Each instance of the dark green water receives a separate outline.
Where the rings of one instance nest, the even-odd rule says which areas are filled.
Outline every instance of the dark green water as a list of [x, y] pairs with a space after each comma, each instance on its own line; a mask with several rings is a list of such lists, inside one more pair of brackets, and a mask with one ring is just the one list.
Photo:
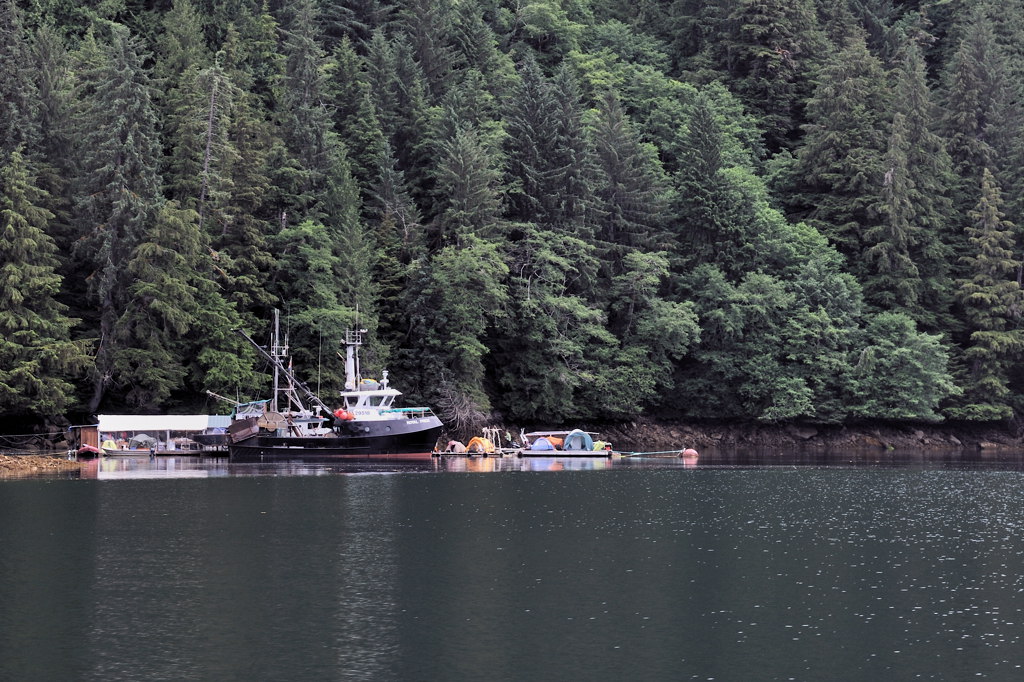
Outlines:
[[0, 480], [0, 680], [948, 680], [1024, 678], [1024, 475], [1017, 469], [752, 467], [681, 468], [634, 462], [601, 470], [509, 471], [481, 474], [415, 468], [406, 473], [339, 474], [328, 470], [278, 470], [206, 469], [203, 478], [152, 480]]

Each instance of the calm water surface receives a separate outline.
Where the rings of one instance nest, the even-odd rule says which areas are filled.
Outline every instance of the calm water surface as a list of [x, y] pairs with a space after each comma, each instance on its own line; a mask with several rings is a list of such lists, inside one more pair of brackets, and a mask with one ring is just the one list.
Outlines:
[[692, 467], [663, 460], [455, 460], [422, 465], [335, 468], [304, 464], [230, 466], [222, 461], [179, 459], [103, 460], [84, 479], [0, 480], [0, 680], [1024, 680], [1024, 470], [1019, 462], [906, 464], [899, 466], [879, 466], [858, 459], [844, 466], [736, 466], [737, 459]]

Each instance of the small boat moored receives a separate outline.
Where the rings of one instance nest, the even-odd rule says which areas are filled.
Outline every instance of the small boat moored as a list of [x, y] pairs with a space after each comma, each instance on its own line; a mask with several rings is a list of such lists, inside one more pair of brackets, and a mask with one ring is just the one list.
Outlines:
[[611, 458], [618, 455], [612, 448], [612, 444], [594, 437], [600, 434], [575, 429], [570, 431], [558, 431], [554, 430], [538, 431], [523, 434], [524, 447], [517, 451], [517, 455], [521, 457], [533, 456], [590, 457], [602, 457]]

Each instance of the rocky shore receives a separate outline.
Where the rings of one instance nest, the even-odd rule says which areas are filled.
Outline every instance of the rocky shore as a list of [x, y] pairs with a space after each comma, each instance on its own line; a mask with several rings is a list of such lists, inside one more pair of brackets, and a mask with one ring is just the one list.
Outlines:
[[58, 455], [8, 455], [0, 454], [0, 477], [21, 476], [28, 476], [40, 474], [52, 474], [62, 471], [72, 471], [80, 469], [85, 462], [70, 460]]
[[939, 425], [897, 425], [875, 424], [851, 426], [738, 424], [734, 423], [673, 423], [649, 420], [613, 425], [596, 425], [586, 430], [599, 431], [614, 443], [618, 449], [645, 452], [659, 452], [694, 448], [701, 452], [710, 450], [805, 451], [822, 453], [873, 450], [881, 452], [910, 450], [944, 456], [954, 453], [1001, 452], [1024, 451], [1024, 439], [1011, 427], [943, 424]]

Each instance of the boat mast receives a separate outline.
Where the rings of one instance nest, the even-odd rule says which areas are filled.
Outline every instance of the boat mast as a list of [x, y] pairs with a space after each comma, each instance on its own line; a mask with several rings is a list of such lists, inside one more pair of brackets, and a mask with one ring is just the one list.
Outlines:
[[274, 309], [273, 314], [273, 330], [270, 347], [270, 354], [278, 360], [274, 362], [273, 391], [271, 405], [270, 409], [274, 412], [279, 412], [279, 396], [282, 391], [289, 392], [291, 387], [284, 389], [280, 388], [280, 376], [279, 365], [283, 367], [283, 359], [288, 356], [288, 351], [287, 338], [284, 344], [280, 344], [279, 313], [279, 309]]
[[236, 329], [235, 331], [245, 339], [266, 359], [274, 365], [275, 369], [275, 377], [278, 371], [287, 378], [293, 388], [298, 388], [303, 392], [309, 401], [317, 406], [326, 414], [331, 414], [331, 410], [321, 401], [319, 397], [308, 388], [305, 383], [298, 380], [289, 368], [285, 367], [279, 358], [258, 344], [242, 329]]
[[363, 334], [367, 333], [367, 329], [360, 329], [358, 330], [346, 330], [345, 342], [346, 348], [346, 374], [345, 389], [349, 391], [356, 391], [360, 378], [360, 372], [358, 351], [358, 347], [362, 345], [363, 341]]

